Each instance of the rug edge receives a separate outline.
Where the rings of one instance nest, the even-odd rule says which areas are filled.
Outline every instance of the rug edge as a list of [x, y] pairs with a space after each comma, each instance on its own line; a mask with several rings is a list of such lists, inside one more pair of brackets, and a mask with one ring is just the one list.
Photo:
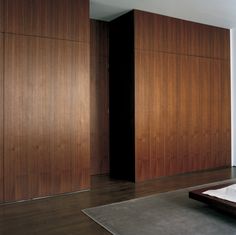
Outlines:
[[[120, 235], [118, 234], [113, 232], [107, 227], [94, 218], [89, 215], [86, 211], [87, 209], [91, 209], [90, 208], [86, 208], [80, 211], [84, 212], [83, 213], [96, 223], [106, 230], [113, 235]], [[94, 208], [93, 206], [92, 208]]]
[[93, 207], [90, 207], [82, 209], [81, 211], [86, 214], [86, 215], [90, 217], [87, 213], [83, 212], [86, 210], [93, 209], [99, 207], [104, 207], [113, 205], [117, 205], [125, 202], [134, 201], [140, 199], [145, 199], [151, 197], [153, 197], [159, 195], [171, 193], [181, 191], [187, 190], [185, 191], [190, 191], [197, 188], [202, 187], [213, 186], [218, 184], [225, 183], [233, 181], [236, 181], [236, 178], [232, 178], [230, 179], [225, 180], [214, 182], [213, 182], [205, 184], [193, 186], [170, 191], [158, 193], [156, 193], [149, 195], [141, 197], [139, 197], [122, 201], [106, 204]]

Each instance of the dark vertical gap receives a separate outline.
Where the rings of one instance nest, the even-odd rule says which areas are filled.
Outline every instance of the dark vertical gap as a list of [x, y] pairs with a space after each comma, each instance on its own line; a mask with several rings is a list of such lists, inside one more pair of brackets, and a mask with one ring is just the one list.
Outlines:
[[110, 122], [109, 120], [110, 140], [110, 176], [114, 178], [135, 181], [135, 163], [134, 129], [134, 101], [135, 103], [134, 96], [134, 11], [132, 11], [114, 20], [110, 24], [110, 41], [109, 50], [110, 54], [109, 59], [109, 72], [110, 70], [109, 79], [109, 89], [110, 93], [109, 98]]

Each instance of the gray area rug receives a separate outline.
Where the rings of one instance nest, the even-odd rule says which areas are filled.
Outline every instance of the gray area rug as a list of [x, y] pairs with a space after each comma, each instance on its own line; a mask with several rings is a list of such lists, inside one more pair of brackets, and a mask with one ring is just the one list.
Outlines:
[[92, 208], [84, 209], [83, 212], [114, 235], [196, 235], [231, 235], [236, 234], [236, 218], [232, 216], [222, 213], [211, 208], [204, 204], [188, 198], [188, 192], [191, 190], [200, 188], [204, 186], [208, 186], [215, 185], [219, 183], [233, 182], [231, 180], [195, 187], [174, 191], [126, 201]]

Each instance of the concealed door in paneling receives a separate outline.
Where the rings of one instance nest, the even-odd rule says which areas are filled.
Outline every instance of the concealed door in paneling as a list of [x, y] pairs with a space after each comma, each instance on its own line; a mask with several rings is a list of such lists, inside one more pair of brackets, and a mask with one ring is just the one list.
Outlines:
[[3, 34], [0, 33], [0, 202], [3, 201], [4, 192], [4, 188], [3, 177], [4, 176], [3, 172], [3, 159], [4, 155], [3, 150], [4, 152], [3, 145], [4, 141], [3, 136], [3, 94], [4, 90], [3, 65], [3, 54], [4, 56], [3, 49]]
[[4, 113], [5, 119], [5, 131], [4, 136], [5, 140], [4, 151], [6, 157], [4, 162], [5, 172], [5, 201], [18, 200], [78, 190], [89, 187], [89, 76], [88, 45], [72, 42], [6, 34], [5, 51], [5, 109]]
[[89, 42], [89, 0], [20, 0], [5, 0], [6, 28], [6, 32], [20, 34], [29, 35], [33, 35], [57, 38], [73, 40], [85, 42]]
[[163, 75], [163, 67], [165, 66], [164, 61], [166, 61], [164, 54], [158, 53], [160, 54], [136, 51], [135, 56], [135, 72], [136, 76], [135, 85], [135, 147], [136, 181], [141, 181], [165, 175], [164, 138], [165, 122], [164, 117], [166, 109], [165, 104], [166, 100], [164, 95], [165, 91], [165, 83]]

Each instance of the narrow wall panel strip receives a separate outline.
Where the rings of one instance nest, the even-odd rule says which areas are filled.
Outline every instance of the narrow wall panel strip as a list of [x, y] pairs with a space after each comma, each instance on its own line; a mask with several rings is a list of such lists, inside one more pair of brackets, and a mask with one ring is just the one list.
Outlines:
[[4, 104], [3, 100], [4, 88], [4, 79], [3, 74], [4, 76], [3, 69], [3, 58], [4, 54], [3, 41], [3, 35], [4, 34], [0, 33], [0, 202], [3, 201], [4, 197], [4, 171], [3, 167], [4, 163], [4, 139], [3, 134], [4, 136], [3, 118]]

